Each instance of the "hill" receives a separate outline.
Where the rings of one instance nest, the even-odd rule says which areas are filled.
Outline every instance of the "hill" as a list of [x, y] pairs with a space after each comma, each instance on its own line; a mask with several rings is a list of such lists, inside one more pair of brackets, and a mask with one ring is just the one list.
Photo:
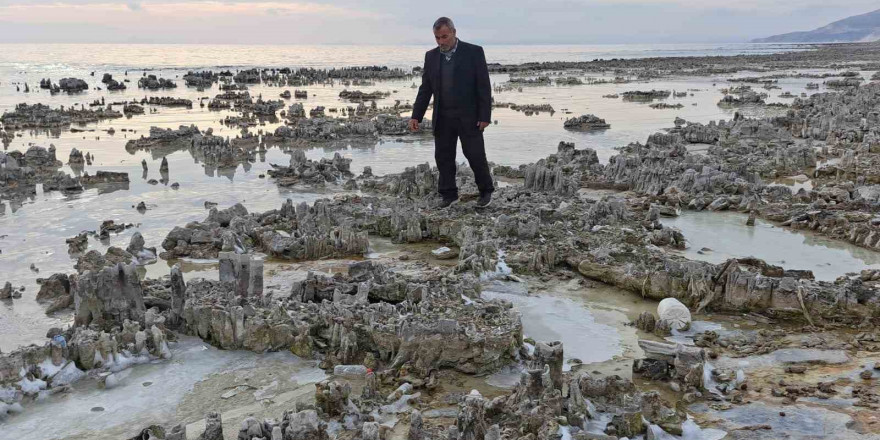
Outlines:
[[809, 31], [793, 32], [751, 40], [756, 43], [808, 43], [831, 42], [867, 42], [880, 40], [880, 9], [874, 11], [836, 21], [825, 26]]

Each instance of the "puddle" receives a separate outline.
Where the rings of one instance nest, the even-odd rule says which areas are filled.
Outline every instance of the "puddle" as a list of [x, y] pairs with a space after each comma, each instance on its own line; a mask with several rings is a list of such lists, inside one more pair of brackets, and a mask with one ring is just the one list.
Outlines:
[[[723, 411], [713, 410], [705, 404], [691, 405], [690, 410], [716, 419], [723, 429], [738, 432], [730, 438], [753, 439], [838, 439], [865, 438], [848, 429], [846, 424], [853, 419], [848, 415], [825, 409], [798, 404], [794, 405], [776, 406], [758, 402], [739, 405]], [[771, 429], [742, 430], [746, 427], [754, 427], [767, 424]], [[780, 416], [780, 411], [786, 415]]]
[[773, 366], [777, 366], [782, 367], [789, 364], [834, 365], [844, 364], [850, 361], [849, 355], [844, 350], [826, 350], [806, 348], [784, 348], [762, 355], [743, 358], [730, 358], [722, 357], [715, 361], [717, 367], [752, 369]]
[[793, 195], [802, 189], [808, 191], [812, 191], [814, 187], [812, 181], [806, 175], [800, 175], [798, 176], [786, 177], [773, 180], [767, 186], [783, 186], [789, 188]]
[[[849, 272], [857, 272], [865, 268], [880, 269], [880, 253], [816, 235], [783, 228], [758, 219], [754, 227], [745, 226], [748, 215], [734, 212], [682, 212], [678, 218], [661, 218], [663, 225], [680, 229], [687, 240], [688, 248], [682, 253], [685, 257], [717, 264], [732, 258], [753, 256], [787, 269], [803, 269], [812, 270], [817, 280], [831, 281]], [[708, 247], [709, 251], [700, 251]]]
[[[562, 287], [557, 290], [541, 291], [539, 295], [528, 296], [528, 283], [520, 283], [496, 281], [483, 286], [482, 297], [486, 299], [503, 299], [509, 301], [522, 316], [524, 335], [538, 341], [562, 341], [564, 345], [565, 363], [563, 369], [567, 371], [572, 370], [571, 360], [576, 359], [592, 370], [597, 364], [620, 360], [625, 357], [631, 360], [633, 355], [640, 354], [641, 350], [637, 348], [637, 336], [635, 328], [626, 326], [630, 319], [621, 311], [577, 297], [579, 293], [591, 290], [586, 288], [564, 291]], [[499, 384], [509, 384], [514, 371], [503, 372], [492, 380]], [[621, 376], [629, 375], [630, 371], [618, 371]]]
[[[129, 438], [148, 425], [160, 421], [165, 425], [175, 420], [179, 406], [198, 383], [213, 373], [233, 370], [250, 371], [274, 360], [281, 360], [302, 370], [302, 377], [297, 377], [300, 383], [314, 382], [323, 377], [323, 372], [314, 367], [314, 362], [301, 360], [289, 353], [256, 354], [251, 352], [218, 350], [193, 337], [183, 337], [172, 349], [173, 356], [171, 360], [136, 366], [119, 385], [111, 389], [99, 389], [95, 380], [85, 379], [72, 385], [72, 392], [52, 396], [45, 401], [26, 406], [24, 413], [9, 418], [2, 428], [4, 438], [27, 438], [36, 440], [66, 438]], [[203, 406], [212, 406], [211, 399], [220, 400], [221, 391], [203, 398]], [[91, 411], [98, 406], [104, 411]], [[192, 417], [205, 417], [200, 414]]]
[[486, 383], [492, 386], [505, 389], [514, 389], [520, 382], [522, 375], [527, 370], [524, 366], [516, 364], [517, 365], [508, 365], [503, 367], [498, 371], [490, 375], [486, 378]]
[[[458, 263], [457, 253], [455, 257], [444, 259], [437, 258], [437, 254], [432, 252], [446, 246], [437, 242], [430, 241], [426, 241], [415, 243], [395, 243], [389, 238], [373, 235], [369, 235], [370, 253], [365, 256], [369, 259], [399, 259], [402, 257], [406, 259], [426, 261], [432, 265], [451, 266], [456, 266]], [[454, 247], [453, 251], [458, 252], [458, 248]]]

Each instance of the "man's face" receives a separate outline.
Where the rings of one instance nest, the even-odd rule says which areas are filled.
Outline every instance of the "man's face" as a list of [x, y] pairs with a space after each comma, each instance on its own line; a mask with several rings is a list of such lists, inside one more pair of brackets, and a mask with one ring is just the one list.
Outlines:
[[456, 32], [450, 29], [446, 26], [441, 26], [440, 28], [434, 31], [435, 40], [442, 51], [446, 51], [451, 50], [455, 44], [456, 40]]

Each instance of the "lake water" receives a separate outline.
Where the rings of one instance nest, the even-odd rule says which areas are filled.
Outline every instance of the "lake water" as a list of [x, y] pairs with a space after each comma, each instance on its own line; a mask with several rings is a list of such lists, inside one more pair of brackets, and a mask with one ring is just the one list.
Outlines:
[[[102, 97], [111, 102], [140, 99], [146, 96], [174, 96], [194, 100], [194, 109], [159, 107], [142, 115], [90, 124], [81, 132], [64, 131], [54, 134], [32, 131], [19, 132], [7, 150], [25, 151], [30, 145], [57, 147], [57, 158], [65, 163], [72, 148], [93, 154], [97, 160], [85, 170], [93, 174], [97, 170], [129, 172], [130, 189], [111, 192], [88, 191], [73, 195], [40, 192], [28, 200], [0, 201], [5, 207], [0, 213], [0, 286], [7, 281], [26, 288], [22, 299], [0, 302], [0, 350], [7, 351], [26, 343], [43, 341], [47, 328], [69, 324], [69, 315], [47, 317], [34, 299], [39, 287], [35, 279], [59, 272], [72, 273], [74, 261], [68, 255], [65, 240], [84, 230], [96, 230], [104, 219], [137, 226], [102, 242], [89, 238], [89, 249], [105, 250], [109, 245], [125, 248], [135, 230], [142, 233], [148, 246], [158, 246], [171, 228], [207, 217], [204, 201], [216, 202], [222, 208], [241, 201], [251, 212], [277, 208], [286, 200], [310, 201], [333, 194], [326, 191], [285, 189], [262, 177], [273, 163], [288, 164], [290, 153], [272, 148], [253, 163], [220, 172], [205, 168], [185, 151], [169, 154], [170, 182], [180, 183], [180, 189], [148, 184], [147, 179], [157, 178], [161, 157], [145, 152], [128, 153], [123, 147], [128, 140], [147, 134], [151, 126], [170, 128], [193, 124], [224, 136], [236, 137], [240, 130], [222, 126], [221, 119], [237, 113], [199, 108], [198, 99], [219, 94], [218, 85], [202, 92], [184, 86], [181, 76], [189, 70], [226, 68], [379, 65], [408, 68], [420, 65], [428, 46], [208, 46], [186, 45], [0, 45], [0, 112], [11, 110], [17, 103], [41, 103], [54, 107], [87, 104]], [[555, 152], [559, 141], [574, 142], [578, 148], [594, 148], [605, 163], [617, 147], [636, 141], [644, 142], [648, 135], [671, 126], [675, 116], [698, 122], [732, 118], [733, 110], [716, 106], [727, 84], [725, 76], [675, 78], [620, 84], [533, 87], [493, 93], [496, 102], [552, 105], [557, 112], [529, 116], [503, 107], [493, 110], [493, 123], [485, 133], [489, 161], [510, 166], [533, 162]], [[654, 56], [719, 55], [749, 54], [802, 49], [791, 45], [691, 45], [486, 46], [488, 62], [506, 63], [559, 60], [566, 61]], [[428, 134], [404, 139], [384, 138], [368, 145], [336, 145], [307, 149], [308, 158], [332, 157], [336, 153], [352, 159], [352, 170], [357, 173], [367, 165], [377, 174], [395, 173], [418, 163], [433, 162], [433, 140]], [[689, 92], [685, 98], [669, 98], [666, 102], [683, 104], [681, 109], [655, 110], [645, 104], [606, 98], [602, 95], [654, 88]], [[396, 100], [412, 102], [417, 78], [378, 82], [359, 90], [392, 92], [389, 97], [376, 101], [379, 106], [392, 106]], [[343, 84], [298, 87], [308, 91], [305, 108], [351, 106], [338, 97]], [[39, 79], [50, 78], [55, 82], [64, 77], [84, 78], [93, 89], [80, 94], [51, 94], [38, 88]], [[592, 133], [564, 131], [563, 119], [591, 112], [611, 123], [611, 129]], [[135, 84], [144, 71], [177, 81], [178, 88], [166, 91], [141, 91]], [[799, 96], [809, 79], [782, 79], [769, 102], [791, 102], [777, 96], [785, 90]], [[116, 92], [94, 90], [104, 72], [119, 80], [129, 79], [128, 90]], [[249, 94], [275, 100], [285, 88], [251, 84]], [[495, 86], [508, 80], [508, 75], [491, 75]], [[167, 272], [167, 263], [161, 261], [150, 272]], [[141, 160], [148, 162], [149, 176], [141, 178]], [[142, 214], [133, 209], [142, 200], [150, 209]], [[271, 132], [279, 123], [256, 128]], [[29, 84], [31, 94], [15, 90]], [[32, 262], [40, 273], [28, 269]], [[113, 127], [115, 135], [104, 132]]]

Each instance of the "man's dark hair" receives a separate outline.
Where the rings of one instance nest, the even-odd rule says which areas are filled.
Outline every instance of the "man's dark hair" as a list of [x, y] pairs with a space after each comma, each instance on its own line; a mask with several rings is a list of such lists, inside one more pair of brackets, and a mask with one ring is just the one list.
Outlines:
[[433, 30], [436, 31], [445, 26], [449, 28], [450, 30], [455, 31], [455, 27], [453, 22], [450, 18], [446, 17], [440, 17], [434, 22], [433, 26]]

